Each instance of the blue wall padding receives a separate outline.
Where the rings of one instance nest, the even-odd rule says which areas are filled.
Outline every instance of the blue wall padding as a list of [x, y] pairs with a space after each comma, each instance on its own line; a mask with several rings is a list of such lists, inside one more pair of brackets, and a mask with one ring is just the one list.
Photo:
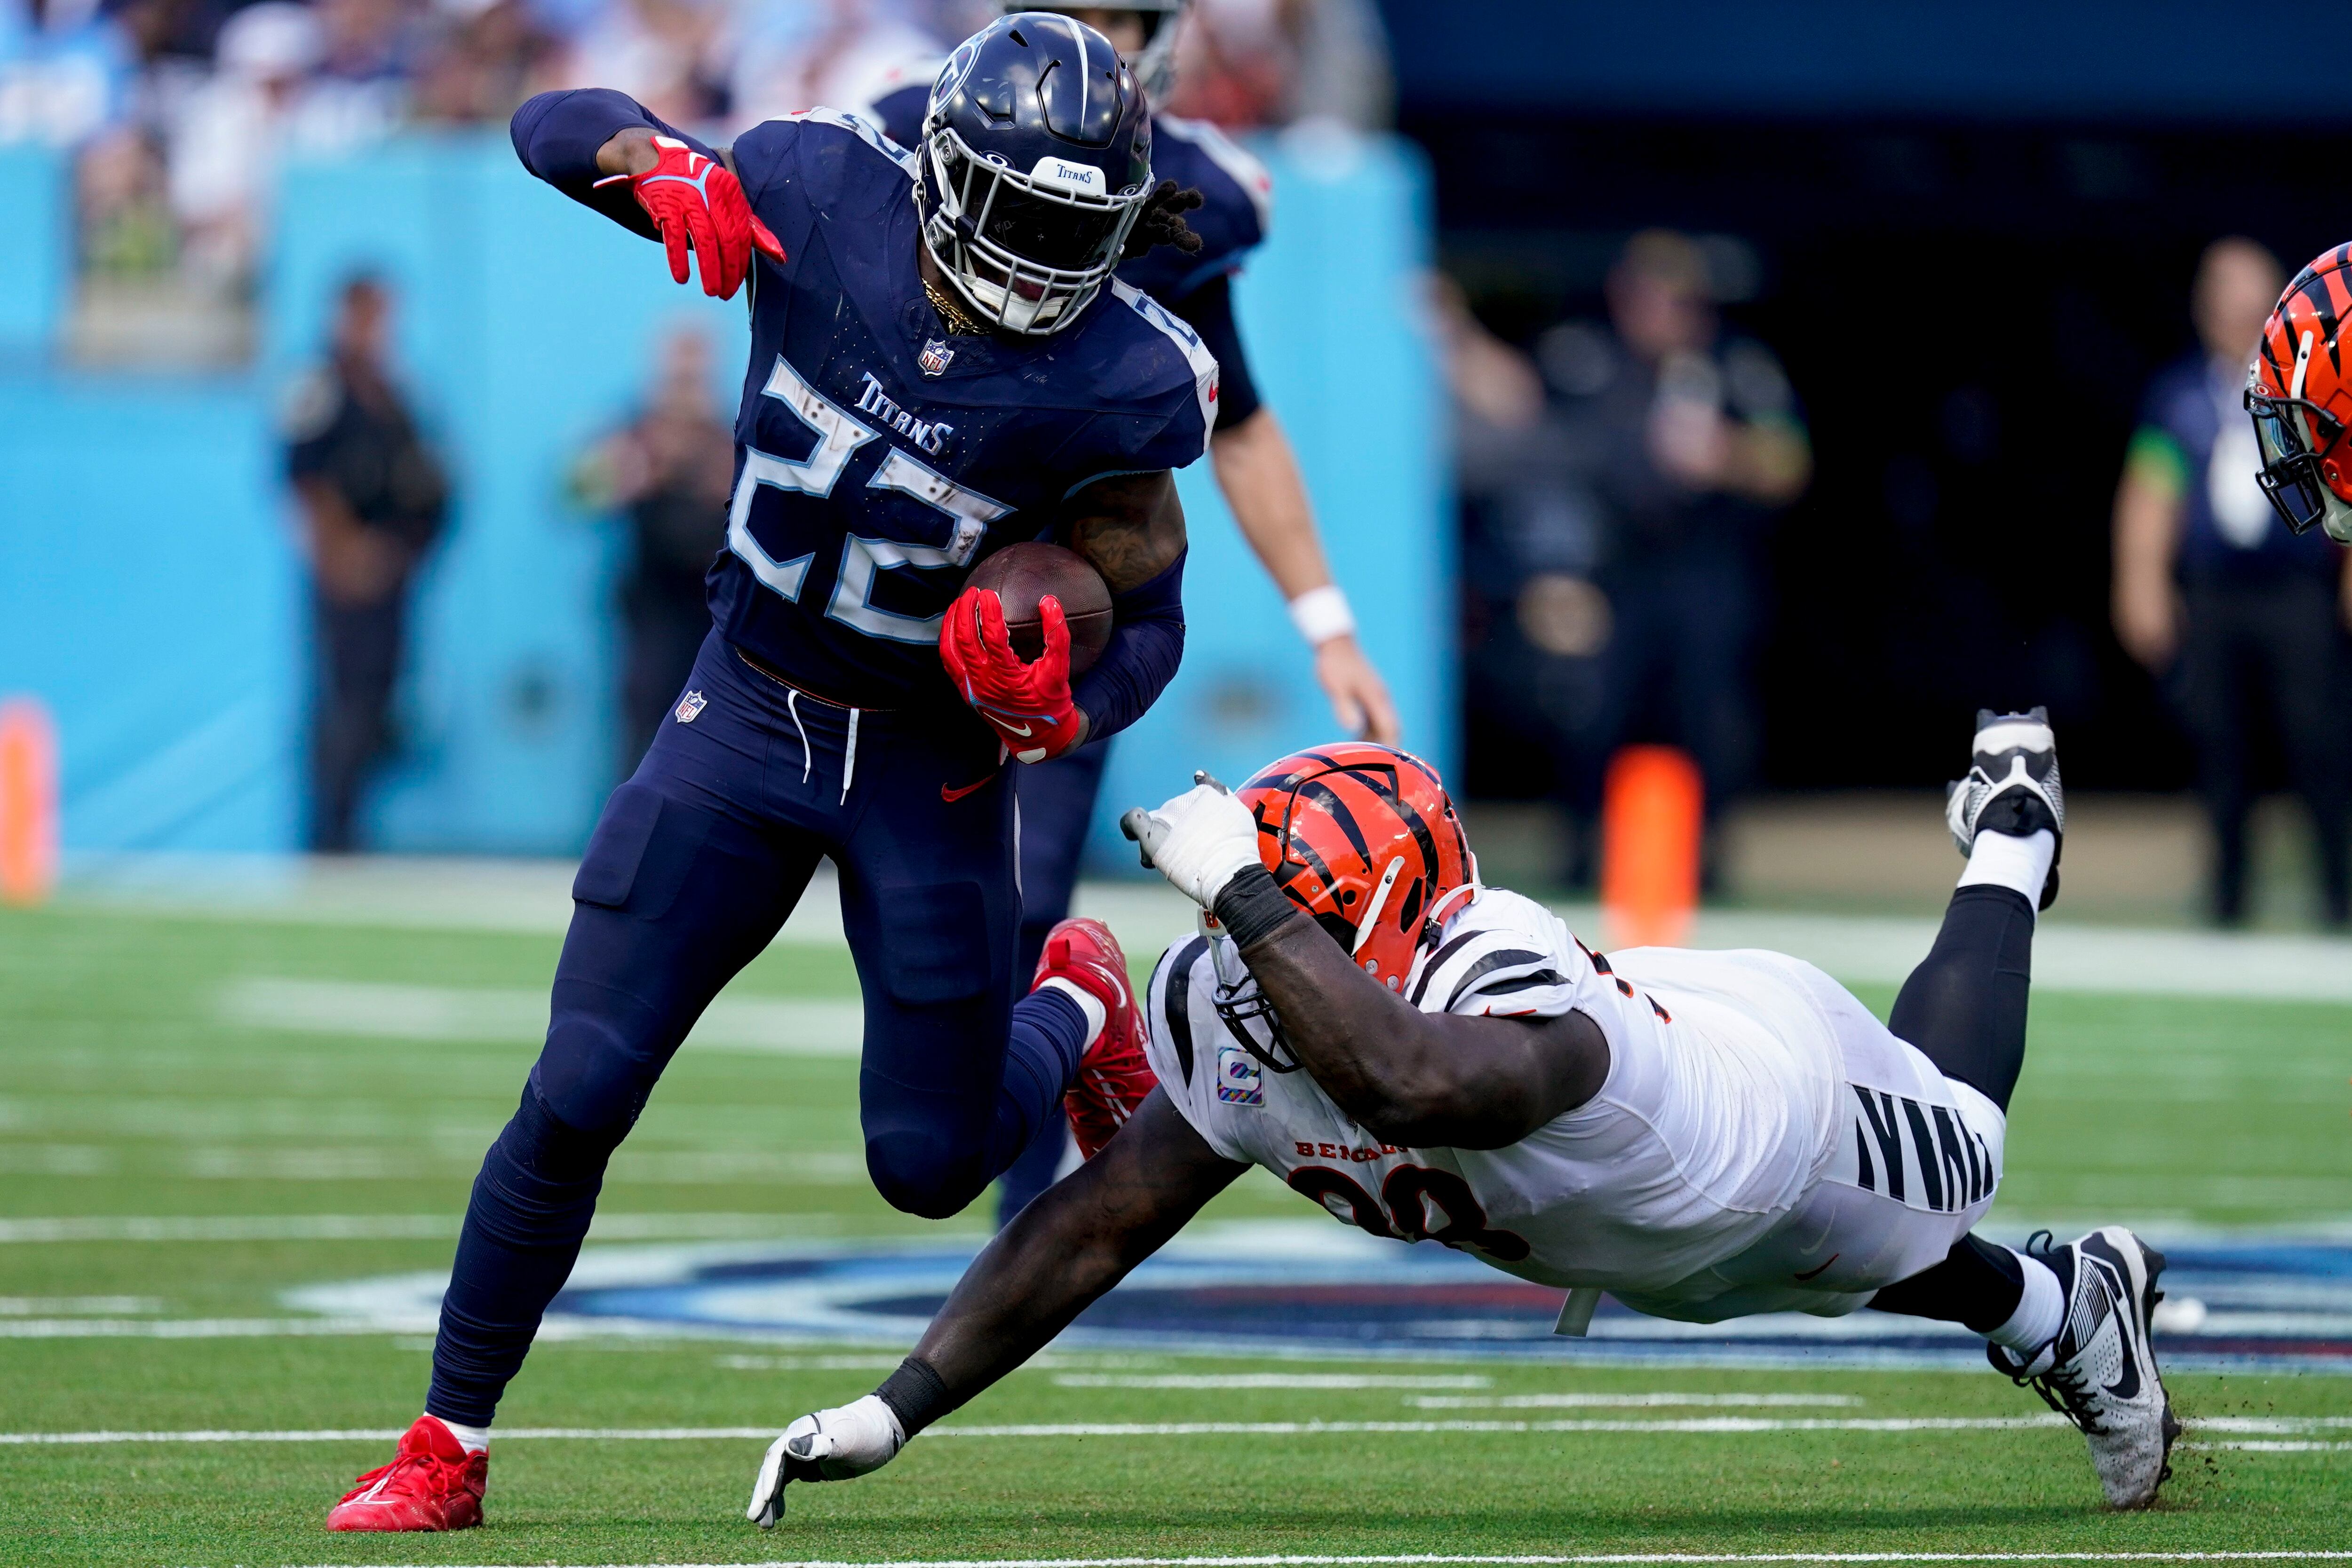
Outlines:
[[65, 838], [72, 850], [280, 850], [294, 844], [298, 799], [295, 751], [304, 640], [295, 552], [275, 494], [267, 410], [247, 382], [106, 382], [54, 375], [0, 379], [0, 694], [33, 693], [49, 705], [60, 733]]
[[299, 169], [290, 175], [266, 342], [273, 365], [290, 370], [320, 338], [338, 285], [362, 265], [383, 270], [402, 290], [401, 359], [459, 486], [448, 536], [419, 600], [415, 674], [406, 706], [407, 752], [371, 802], [371, 840], [399, 849], [560, 853], [577, 851], [613, 782], [611, 586], [620, 534], [612, 520], [577, 512], [563, 498], [564, 473], [586, 444], [625, 416], [648, 377], [655, 344], [668, 323], [691, 320], [710, 335], [727, 378], [719, 406], [731, 413], [748, 340], [741, 298], [726, 305], [670, 283], [658, 249], [564, 199], [523, 172], [502, 136], [407, 142], [388, 157]]
[[[33, 691], [57, 709], [66, 762], [68, 849], [282, 850], [299, 841], [307, 601], [282, 484], [272, 407], [287, 380], [318, 351], [337, 287], [357, 269], [379, 272], [400, 291], [399, 366], [459, 486], [448, 535], [419, 586], [412, 668], [400, 702], [401, 752], [365, 811], [373, 841], [403, 850], [575, 852], [614, 781], [612, 587], [623, 534], [614, 519], [582, 515], [563, 498], [564, 472], [585, 444], [628, 413], [667, 324], [691, 320], [713, 336], [723, 409], [735, 404], [747, 342], [741, 308], [671, 285], [659, 252], [529, 179], [500, 136], [415, 138], [352, 161], [295, 166], [286, 179], [256, 372], [213, 382], [79, 378], [16, 364], [0, 375], [0, 692]], [[1244, 276], [1239, 298], [1260, 383], [1295, 435], [1342, 577], [1405, 709], [1413, 744], [1451, 755], [1443, 388], [1422, 329], [1414, 287], [1428, 248], [1425, 178], [1408, 153], [1380, 143], [1304, 163], [1278, 157], [1276, 237]], [[1201, 765], [1238, 776], [1285, 748], [1329, 737], [1330, 720], [1276, 594], [1246, 556], [1202, 463], [1181, 481], [1193, 528], [1187, 667], [1160, 706], [1122, 741], [1106, 806], [1159, 800]]]
[[0, 212], [7, 216], [0, 228], [0, 365], [16, 366], [37, 361], [53, 346], [67, 302], [68, 274], [72, 251], [70, 165], [63, 151], [26, 142], [0, 148]]

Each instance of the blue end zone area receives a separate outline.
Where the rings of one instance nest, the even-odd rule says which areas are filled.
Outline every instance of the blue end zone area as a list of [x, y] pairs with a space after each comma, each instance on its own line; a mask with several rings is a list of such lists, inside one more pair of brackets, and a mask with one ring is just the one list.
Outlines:
[[[1645, 1319], [1605, 1300], [1583, 1341], [1552, 1334], [1563, 1291], [1518, 1281], [1432, 1242], [1410, 1247], [1331, 1228], [1277, 1223], [1223, 1227], [1178, 1240], [1087, 1312], [1058, 1343], [1064, 1348], [1287, 1355], [1538, 1359], [1570, 1362], [1807, 1367], [1982, 1366], [1981, 1341], [1958, 1328], [1867, 1311], [1833, 1320], [1780, 1313], [1710, 1325]], [[549, 1314], [556, 1332], [681, 1332], [805, 1342], [911, 1345], [978, 1249], [971, 1241], [947, 1246], [592, 1249]], [[2165, 1364], [2175, 1369], [2352, 1371], [2352, 1243], [2207, 1239], [2162, 1243], [2170, 1261], [2157, 1338]], [[410, 1320], [434, 1310], [446, 1280], [416, 1277], [302, 1292], [297, 1305]]]

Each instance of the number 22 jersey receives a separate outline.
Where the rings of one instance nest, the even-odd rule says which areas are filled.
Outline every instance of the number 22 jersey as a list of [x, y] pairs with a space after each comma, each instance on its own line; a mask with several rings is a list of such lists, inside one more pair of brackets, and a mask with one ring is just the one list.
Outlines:
[[[735, 432], [738, 452], [725, 550], [711, 569], [708, 596], [718, 630], [751, 656], [814, 693], [857, 706], [911, 707], [953, 700], [936, 653], [940, 618], [977, 561], [1003, 545], [1041, 536], [1070, 496], [1097, 477], [1179, 468], [1203, 455], [1216, 401], [1217, 363], [1192, 329], [1147, 296], [1112, 281], [1064, 331], [1040, 338], [949, 333], [924, 290], [911, 158], [859, 119], [821, 108], [756, 125], [734, 141], [730, 157], [751, 208], [782, 244], [784, 263], [756, 257], [750, 278], [751, 349]], [[527, 165], [571, 194], [604, 209], [610, 198], [581, 179], [582, 143], [602, 139], [572, 99], [615, 106], [623, 121], [679, 136], [619, 94], [546, 94], [518, 116], [515, 140]]]

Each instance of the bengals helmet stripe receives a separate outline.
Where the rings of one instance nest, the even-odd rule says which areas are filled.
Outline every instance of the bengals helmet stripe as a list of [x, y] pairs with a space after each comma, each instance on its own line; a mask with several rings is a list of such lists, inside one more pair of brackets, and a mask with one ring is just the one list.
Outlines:
[[[1409, 796], [1397, 788], [1398, 769], [1395, 762], [1383, 762], [1373, 768], [1385, 774], [1388, 780], [1387, 794], [1391, 803], [1412, 829], [1429, 863], [1435, 863], [1439, 855], [1435, 840]], [[1409, 754], [1395, 751], [1391, 757], [1414, 768], [1432, 788], [1443, 794], [1444, 787], [1434, 771]], [[1361, 762], [1343, 763], [1318, 751], [1299, 754], [1304, 758], [1325, 762], [1336, 771], [1361, 771], [1367, 765]], [[1466, 843], [1456, 819], [1453, 828], [1457, 848], [1466, 864], [1467, 857]], [[1352, 818], [1343, 816], [1342, 822], [1354, 837]], [[1368, 853], [1359, 837], [1357, 846], [1360, 852]]]
[[1408, 754], [1368, 743], [1349, 742], [1301, 752], [1270, 764], [1237, 793], [1259, 823], [1261, 859], [1286, 894], [1379, 979], [1401, 986], [1424, 942], [1429, 916], [1475, 875], [1459, 818], [1433, 769]]

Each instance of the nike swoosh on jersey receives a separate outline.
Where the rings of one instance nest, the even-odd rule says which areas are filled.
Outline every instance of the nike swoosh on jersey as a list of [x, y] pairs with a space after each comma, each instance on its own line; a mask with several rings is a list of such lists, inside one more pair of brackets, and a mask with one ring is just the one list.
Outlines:
[[1793, 1275], [1793, 1279], [1800, 1282], [1809, 1281], [1818, 1277], [1836, 1261], [1842, 1254], [1834, 1254], [1822, 1265], [1812, 1270]]
[[972, 783], [960, 788], [942, 784], [940, 793], [943, 801], [952, 803], [971, 795], [992, 780], [996, 774], [992, 772]]

